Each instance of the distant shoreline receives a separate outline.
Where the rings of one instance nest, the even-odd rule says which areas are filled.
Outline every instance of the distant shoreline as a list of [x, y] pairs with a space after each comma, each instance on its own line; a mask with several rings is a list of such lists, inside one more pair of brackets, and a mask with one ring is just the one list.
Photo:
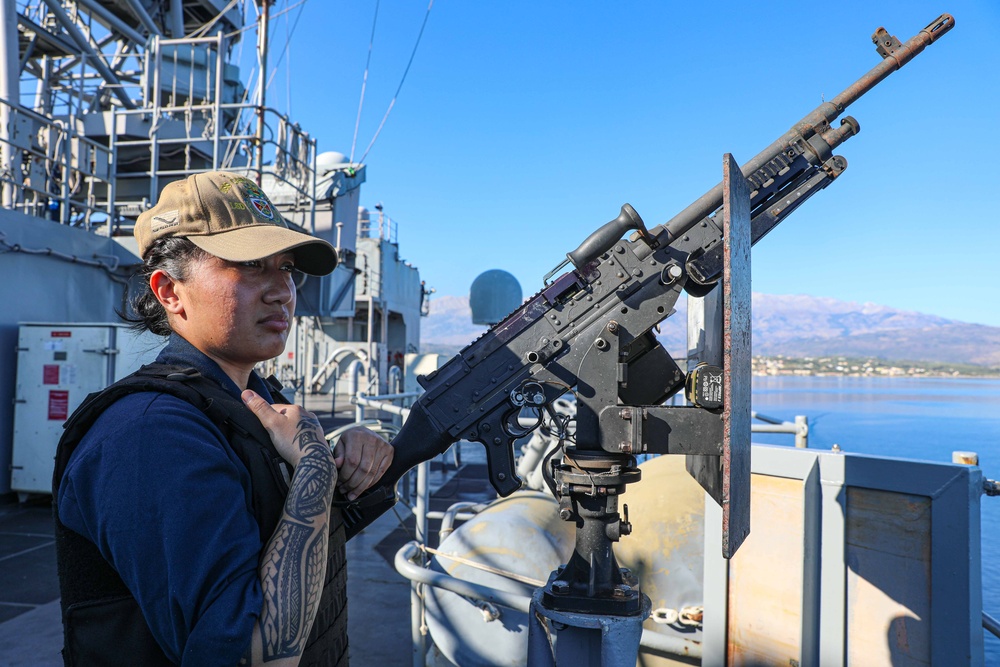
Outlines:
[[[787, 377], [791, 376], [812, 377], [893, 377], [912, 378], [916, 377], [939, 378], [1000, 378], [1000, 369], [975, 364], [932, 361], [890, 360], [871, 357], [851, 357], [839, 356], [805, 357], [766, 356], [761, 355], [752, 357], [752, 374], [756, 377]], [[436, 353], [451, 357], [459, 353], [462, 347], [430, 344], [423, 349], [422, 353]], [[673, 358], [683, 365], [684, 353], [674, 351]]]
[[864, 358], [833, 356], [803, 358], [755, 356], [752, 361], [752, 374], [759, 377], [793, 376], [814, 377], [856, 377], [921, 378], [1000, 378], [1000, 368], [992, 368], [973, 364], [906, 360], [887, 360], [868, 357]]

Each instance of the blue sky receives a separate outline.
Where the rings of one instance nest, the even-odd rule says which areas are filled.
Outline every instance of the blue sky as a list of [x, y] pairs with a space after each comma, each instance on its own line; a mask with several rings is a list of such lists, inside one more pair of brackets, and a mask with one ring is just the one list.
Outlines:
[[[869, 35], [881, 25], [905, 42], [945, 10], [955, 15], [957, 27], [847, 110], [862, 130], [837, 151], [850, 162], [847, 172], [753, 248], [753, 290], [772, 294], [804, 294], [880, 304], [1000, 327], [1000, 258], [994, 150], [1000, 117], [1000, 1], [984, 0], [841, 2], [815, 6], [796, 2], [552, 2], [435, 0], [420, 46], [392, 114], [366, 160], [368, 172], [361, 199], [369, 208], [379, 201], [398, 223], [401, 253], [440, 294], [463, 295], [480, 271], [501, 267], [518, 277], [526, 295], [538, 290], [543, 275], [629, 201], [650, 227], [665, 222], [721, 179], [721, 156], [730, 151], [742, 164], [819, 104], [840, 92], [880, 61]], [[318, 139], [320, 149], [350, 153], [375, 4], [375, 0], [305, 2], [289, 52], [269, 90], [269, 103], [286, 110]], [[426, 10], [426, 1], [381, 2], [355, 157], [365, 151], [398, 85]], [[272, 43], [279, 49], [300, 8], [273, 22]]]

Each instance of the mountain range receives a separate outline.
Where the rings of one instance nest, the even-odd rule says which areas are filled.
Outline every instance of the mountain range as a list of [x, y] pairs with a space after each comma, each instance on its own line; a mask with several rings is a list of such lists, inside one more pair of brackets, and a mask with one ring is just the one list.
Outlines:
[[[872, 357], [881, 359], [975, 364], [1000, 369], [1000, 327], [967, 323], [922, 313], [900, 310], [877, 304], [840, 301], [832, 298], [801, 295], [773, 295], [754, 293], [752, 299], [752, 335], [754, 355], [771, 356], [781, 355], [794, 358], [831, 356]], [[486, 331], [486, 327], [472, 324], [467, 296], [440, 296], [431, 301], [429, 314], [422, 323], [421, 338], [424, 351], [453, 354]], [[682, 296], [677, 305], [677, 312], [660, 325], [659, 339], [666, 349], [681, 356], [686, 348], [686, 301]]]

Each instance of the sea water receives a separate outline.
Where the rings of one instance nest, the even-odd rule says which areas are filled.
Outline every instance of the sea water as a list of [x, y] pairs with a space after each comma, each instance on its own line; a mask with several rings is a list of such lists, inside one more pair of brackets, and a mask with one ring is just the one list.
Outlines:
[[[797, 415], [807, 415], [809, 422], [809, 448], [829, 449], [836, 444], [846, 452], [911, 458], [939, 462], [950, 462], [952, 451], [973, 451], [979, 453], [979, 462], [985, 478], [1000, 479], [1000, 379], [934, 378], [801, 377], [781, 376], [777, 377], [755, 377], [753, 383], [752, 409], [760, 413], [790, 421]], [[982, 536], [982, 570], [984, 610], [996, 618], [1000, 613], [1000, 497], [984, 497], [981, 504]], [[1000, 641], [986, 632], [986, 665], [1000, 665]], [[754, 433], [753, 442], [786, 445], [793, 445], [792, 436]]]

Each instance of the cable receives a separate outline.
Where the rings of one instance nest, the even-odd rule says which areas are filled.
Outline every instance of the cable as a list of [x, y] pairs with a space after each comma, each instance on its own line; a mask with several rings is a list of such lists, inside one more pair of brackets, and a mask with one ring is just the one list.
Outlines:
[[[252, 23], [238, 30], [223, 35], [227, 38], [255, 29], [257, 27], [256, 23]], [[290, 6], [270, 16], [272, 20], [279, 17], [298, 6], [305, 3], [308, 0], [300, 0], [300, 2]], [[250, 3], [254, 5], [256, 11], [256, 3]], [[261, 14], [257, 10], [257, 17]]]
[[364, 72], [358, 110], [352, 143], [349, 164], [353, 164], [353, 161], [359, 129], [361, 114], [366, 90], [366, 86], [373, 47], [373, 43], [377, 20], [379, 5], [379, 1], [377, 0], [375, 9], [365, 69]]
[[562, 439], [560, 442], [551, 447], [543, 459], [541, 464], [542, 468], [542, 476], [543, 480], [553, 496], [557, 498], [559, 497], [556, 484], [550, 466], [551, 459], [556, 453], [562, 449]]
[[215, 17], [201, 27], [196, 29], [186, 36], [186, 38], [196, 38], [201, 37], [208, 33], [215, 24], [238, 3], [242, 0], [231, 0], [222, 11], [218, 13]]
[[[285, 109], [287, 117], [292, 117], [291, 98], [291, 56], [289, 55], [286, 64], [286, 105]], [[286, 46], [282, 53], [283, 56], [286, 51], [290, 54], [289, 46], [291, 39], [291, 35], [294, 31], [294, 26], [290, 31], [287, 16], [284, 21], [286, 33]], [[302, 11], [301, 9], [295, 21], [296, 27]], [[279, 56], [279, 65], [282, 59]], [[302, 0], [304, 10], [304, 0]], [[277, 70], [277, 64], [274, 69]]]
[[379, 135], [394, 105], [405, 80], [418, 48], [420, 42], [434, 1], [430, 0], [416, 41], [412, 52], [398, 87], [394, 96], [390, 102], [389, 106], [370, 143], [358, 163], [363, 163]]
[[290, 31], [286, 36], [286, 42], [273, 69], [268, 79], [266, 86], [269, 88], [278, 68], [283, 60], [285, 54], [288, 50], [291, 40], [291, 38], [294, 33], [303, 12], [306, 0], [301, 0], [297, 4], [289, 7], [275, 15], [272, 20], [278, 16], [289, 11], [296, 6], [301, 6]]
[[424, 545], [418, 545], [418, 548], [428, 554], [436, 557], [450, 560], [472, 568], [480, 570], [535, 587], [540, 587], [545, 586], [546, 582], [535, 578], [488, 565], [459, 555], [446, 552]]
[[571, 421], [575, 421], [574, 417], [570, 415], [560, 415], [551, 410], [550, 415], [558, 430], [558, 442], [548, 450], [541, 463], [541, 470], [542, 478], [548, 488], [554, 497], [559, 497], [551, 465], [551, 461], [555, 454], [564, 450], [565, 444], [573, 441], [569, 433], [569, 425]]
[[114, 260], [109, 263], [104, 261], [89, 259], [56, 251], [49, 247], [37, 249], [24, 247], [17, 243], [11, 244], [6, 241], [6, 235], [0, 232], [0, 253], [21, 253], [33, 255], [43, 255], [71, 263], [83, 265], [102, 269], [112, 281], [121, 284], [127, 284], [127, 280], [113, 273], [117, 270], [119, 262], [118, 258], [106, 255], [92, 255], [96, 258], [108, 257]]

